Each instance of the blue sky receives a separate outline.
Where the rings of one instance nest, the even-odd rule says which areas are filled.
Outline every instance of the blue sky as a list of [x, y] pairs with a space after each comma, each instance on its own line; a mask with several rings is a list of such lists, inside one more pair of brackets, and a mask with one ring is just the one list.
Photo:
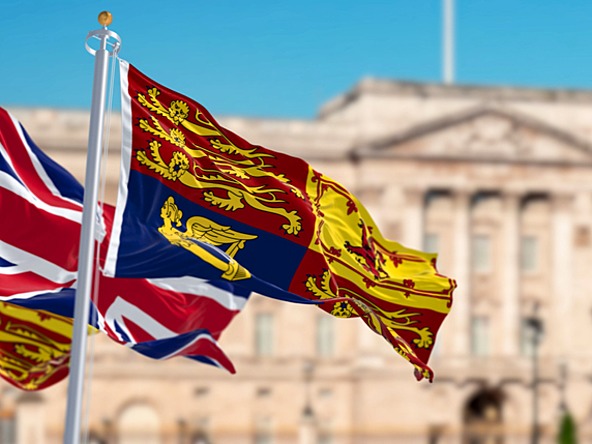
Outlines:
[[[364, 76], [432, 82], [441, 81], [441, 0], [340, 1], [302, 0], [297, 2], [269, 1], [141, 1], [22, 1], [3, 0], [0, 24], [0, 105], [51, 106], [86, 109], [90, 102], [94, 58], [84, 51], [84, 40], [88, 31], [98, 28], [97, 13], [106, 8], [114, 14], [114, 21], [110, 28], [121, 36], [123, 43], [120, 55], [156, 80], [199, 101], [216, 114], [279, 117], [313, 117], [323, 102], [350, 89]], [[456, 0], [456, 62], [457, 83], [592, 89], [592, 3], [588, 0], [553, 1], [549, 0]]]

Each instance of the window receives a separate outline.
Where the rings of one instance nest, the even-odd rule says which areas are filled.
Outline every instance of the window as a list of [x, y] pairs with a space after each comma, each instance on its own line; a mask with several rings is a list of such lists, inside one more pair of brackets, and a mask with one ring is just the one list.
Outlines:
[[332, 444], [333, 442], [330, 432], [324, 431], [323, 431], [319, 433], [317, 440], [317, 444]]
[[256, 444], [271, 444], [273, 443], [271, 435], [266, 432], [262, 432], [258, 431], [255, 435], [254, 442]]
[[[98, 433], [94, 432], [90, 432], [89, 435], [88, 440], [88, 444], [106, 444], [107, 442], [105, 439], [101, 438], [101, 437]], [[5, 442], [9, 443], [14, 441], [0, 441], [1, 442]]]
[[472, 318], [471, 331], [471, 347], [472, 355], [481, 357], [490, 355], [489, 328], [489, 319], [484, 316], [476, 316]]
[[142, 403], [136, 403], [128, 406], [124, 409], [119, 417], [117, 428], [118, 432], [117, 442], [120, 444], [161, 444], [161, 423], [160, 418], [157, 412], [152, 406]]
[[323, 315], [317, 317], [316, 342], [316, 350], [318, 355], [322, 357], [329, 357], [334, 355], [334, 320], [331, 316], [322, 314]]
[[438, 251], [439, 245], [439, 237], [437, 234], [433, 233], [426, 233], [424, 237], [424, 251], [431, 253], [434, 253]]
[[443, 435], [444, 431], [444, 427], [442, 426], [437, 425], [433, 425], [429, 427], [428, 443], [431, 444], [439, 444]]
[[332, 418], [322, 418], [318, 427], [318, 431], [317, 435], [316, 444], [333, 444], [334, 440], [333, 441], [332, 424]]
[[192, 433], [191, 438], [189, 442], [192, 444], [211, 444], [212, 440], [210, 439], [208, 430], [209, 430], [209, 417], [202, 417], [197, 420], [196, 425], [196, 430]]
[[271, 395], [272, 391], [270, 387], [259, 387], [256, 392], [256, 396], [259, 398], [269, 398]]
[[191, 444], [210, 444], [211, 442], [208, 437], [208, 435], [203, 432], [198, 431], [193, 434], [191, 438]]
[[209, 394], [210, 390], [210, 388], [209, 387], [201, 386], [196, 388], [195, 387], [194, 393], [196, 397], [201, 397], [201, 398], [205, 397]]
[[586, 247], [590, 245], [590, 241], [591, 235], [589, 226], [582, 225], [575, 228], [575, 236], [574, 241], [576, 246], [581, 247]]
[[270, 313], [257, 313], [255, 320], [255, 340], [256, 354], [259, 356], [271, 356], [273, 352], [273, 315]]
[[12, 443], [16, 442], [16, 429], [15, 418], [12, 413], [2, 412], [2, 416], [0, 418], [0, 443]]
[[521, 240], [521, 270], [524, 272], [533, 272], [537, 270], [538, 262], [538, 239], [534, 236], [523, 236]]
[[472, 254], [473, 270], [477, 272], [485, 272], [490, 271], [491, 267], [491, 246], [490, 237], [486, 235], [476, 235], [473, 237], [472, 250]]
[[273, 444], [272, 425], [271, 418], [267, 417], [261, 417], [256, 421], [255, 428], [254, 444]]

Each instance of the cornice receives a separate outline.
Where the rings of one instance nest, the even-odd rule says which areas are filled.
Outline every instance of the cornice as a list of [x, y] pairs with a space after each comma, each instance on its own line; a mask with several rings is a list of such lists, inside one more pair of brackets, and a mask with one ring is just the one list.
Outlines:
[[540, 120], [523, 114], [510, 109], [491, 106], [477, 106], [461, 112], [451, 114], [419, 124], [395, 134], [352, 147], [351, 152], [353, 157], [357, 158], [376, 157], [400, 157], [391, 149], [398, 145], [468, 122], [484, 116], [495, 116], [504, 118], [543, 134], [582, 151], [588, 154], [592, 154], [592, 145], [573, 134], [565, 131]]
[[322, 106], [319, 113], [319, 118], [324, 118], [346, 107], [364, 95], [373, 95], [407, 97], [436, 98], [453, 98], [472, 99], [480, 101], [525, 102], [587, 104], [592, 104], [592, 90], [582, 89], [556, 88], [537, 88], [502, 85], [448, 85], [437, 83], [429, 83], [368, 77], [358, 82], [352, 89], [332, 99]]

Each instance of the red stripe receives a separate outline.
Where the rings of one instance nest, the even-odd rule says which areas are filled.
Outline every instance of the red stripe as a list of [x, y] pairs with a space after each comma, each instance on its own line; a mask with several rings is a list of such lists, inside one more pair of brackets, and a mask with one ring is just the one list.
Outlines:
[[[102, 276], [100, 282], [98, 297], [93, 301], [101, 313], [105, 313], [116, 298], [120, 297], [143, 311], [164, 326], [178, 334], [182, 334], [198, 329], [208, 329], [216, 340], [238, 312], [238, 310], [230, 310], [211, 299], [203, 296], [161, 289], [142, 279], [109, 278]], [[136, 340], [149, 340], [148, 336], [141, 338], [137, 336]]]
[[29, 292], [44, 291], [52, 291], [69, 287], [75, 282], [73, 281], [62, 283], [55, 283], [57, 282], [45, 278], [33, 272], [26, 272], [10, 275], [2, 275], [0, 268], [0, 297], [6, 297]]
[[199, 340], [195, 343], [173, 356], [184, 356], [201, 355], [217, 361], [220, 365], [228, 371], [233, 374], [236, 372], [232, 363], [217, 344], [207, 339], [204, 338]]
[[65, 269], [73, 271], [77, 270], [77, 259], [80, 234], [80, 224], [40, 209], [19, 196], [5, 189], [0, 188], [0, 208], [4, 208], [0, 222], [0, 240], [55, 264]]
[[[110, 305], [119, 297], [134, 305], [168, 329], [178, 334], [186, 333], [199, 329], [207, 329], [216, 340], [239, 311], [227, 309], [216, 302], [206, 297], [161, 289], [142, 279], [109, 278], [101, 276], [98, 297], [93, 301], [101, 313], [106, 313]], [[206, 339], [202, 339], [178, 352], [173, 356], [183, 356], [202, 355], [214, 360], [231, 373], [236, 373], [233, 364], [217, 345]], [[136, 343], [141, 343], [155, 339], [138, 324], [124, 317], [127, 328]], [[120, 342], [115, 333], [107, 327], [106, 332], [112, 339]]]
[[30, 155], [19, 134], [10, 116], [4, 109], [0, 108], [0, 142], [6, 150], [10, 158], [13, 167], [19, 177], [33, 193], [40, 199], [49, 204], [74, 210], [80, 210], [81, 206], [54, 195], [39, 176], [31, 159]]

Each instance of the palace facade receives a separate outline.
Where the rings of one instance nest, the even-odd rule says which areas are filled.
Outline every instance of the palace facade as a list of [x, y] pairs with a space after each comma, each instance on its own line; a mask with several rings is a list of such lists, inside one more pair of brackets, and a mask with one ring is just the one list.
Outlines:
[[[458, 280], [452, 311], [441, 328], [431, 365], [437, 375], [433, 384], [415, 381], [411, 366], [359, 320], [338, 320], [312, 307], [302, 307], [255, 296], [222, 336], [221, 345], [238, 368], [235, 376], [188, 360], [150, 361], [100, 336], [90, 340], [92, 378], [87, 390], [89, 443], [204, 444], [388, 444], [530, 443], [535, 422], [543, 444], [554, 442], [562, 412], [567, 408], [577, 423], [580, 443], [592, 443], [592, 201], [592, 92], [433, 85], [365, 78], [350, 91], [324, 105], [314, 120], [297, 120], [226, 117], [219, 121], [251, 142], [302, 157], [320, 171], [341, 182], [363, 202], [385, 235], [410, 247], [439, 252], [439, 271]], [[0, 386], [0, 443], [52, 444], [62, 441], [67, 386], [65, 382], [39, 393], [20, 393], [5, 383]], [[68, 110], [11, 108], [39, 146], [82, 180], [85, 165], [88, 113]], [[114, 112], [107, 172], [106, 201], [115, 201], [119, 166], [119, 121]]]

